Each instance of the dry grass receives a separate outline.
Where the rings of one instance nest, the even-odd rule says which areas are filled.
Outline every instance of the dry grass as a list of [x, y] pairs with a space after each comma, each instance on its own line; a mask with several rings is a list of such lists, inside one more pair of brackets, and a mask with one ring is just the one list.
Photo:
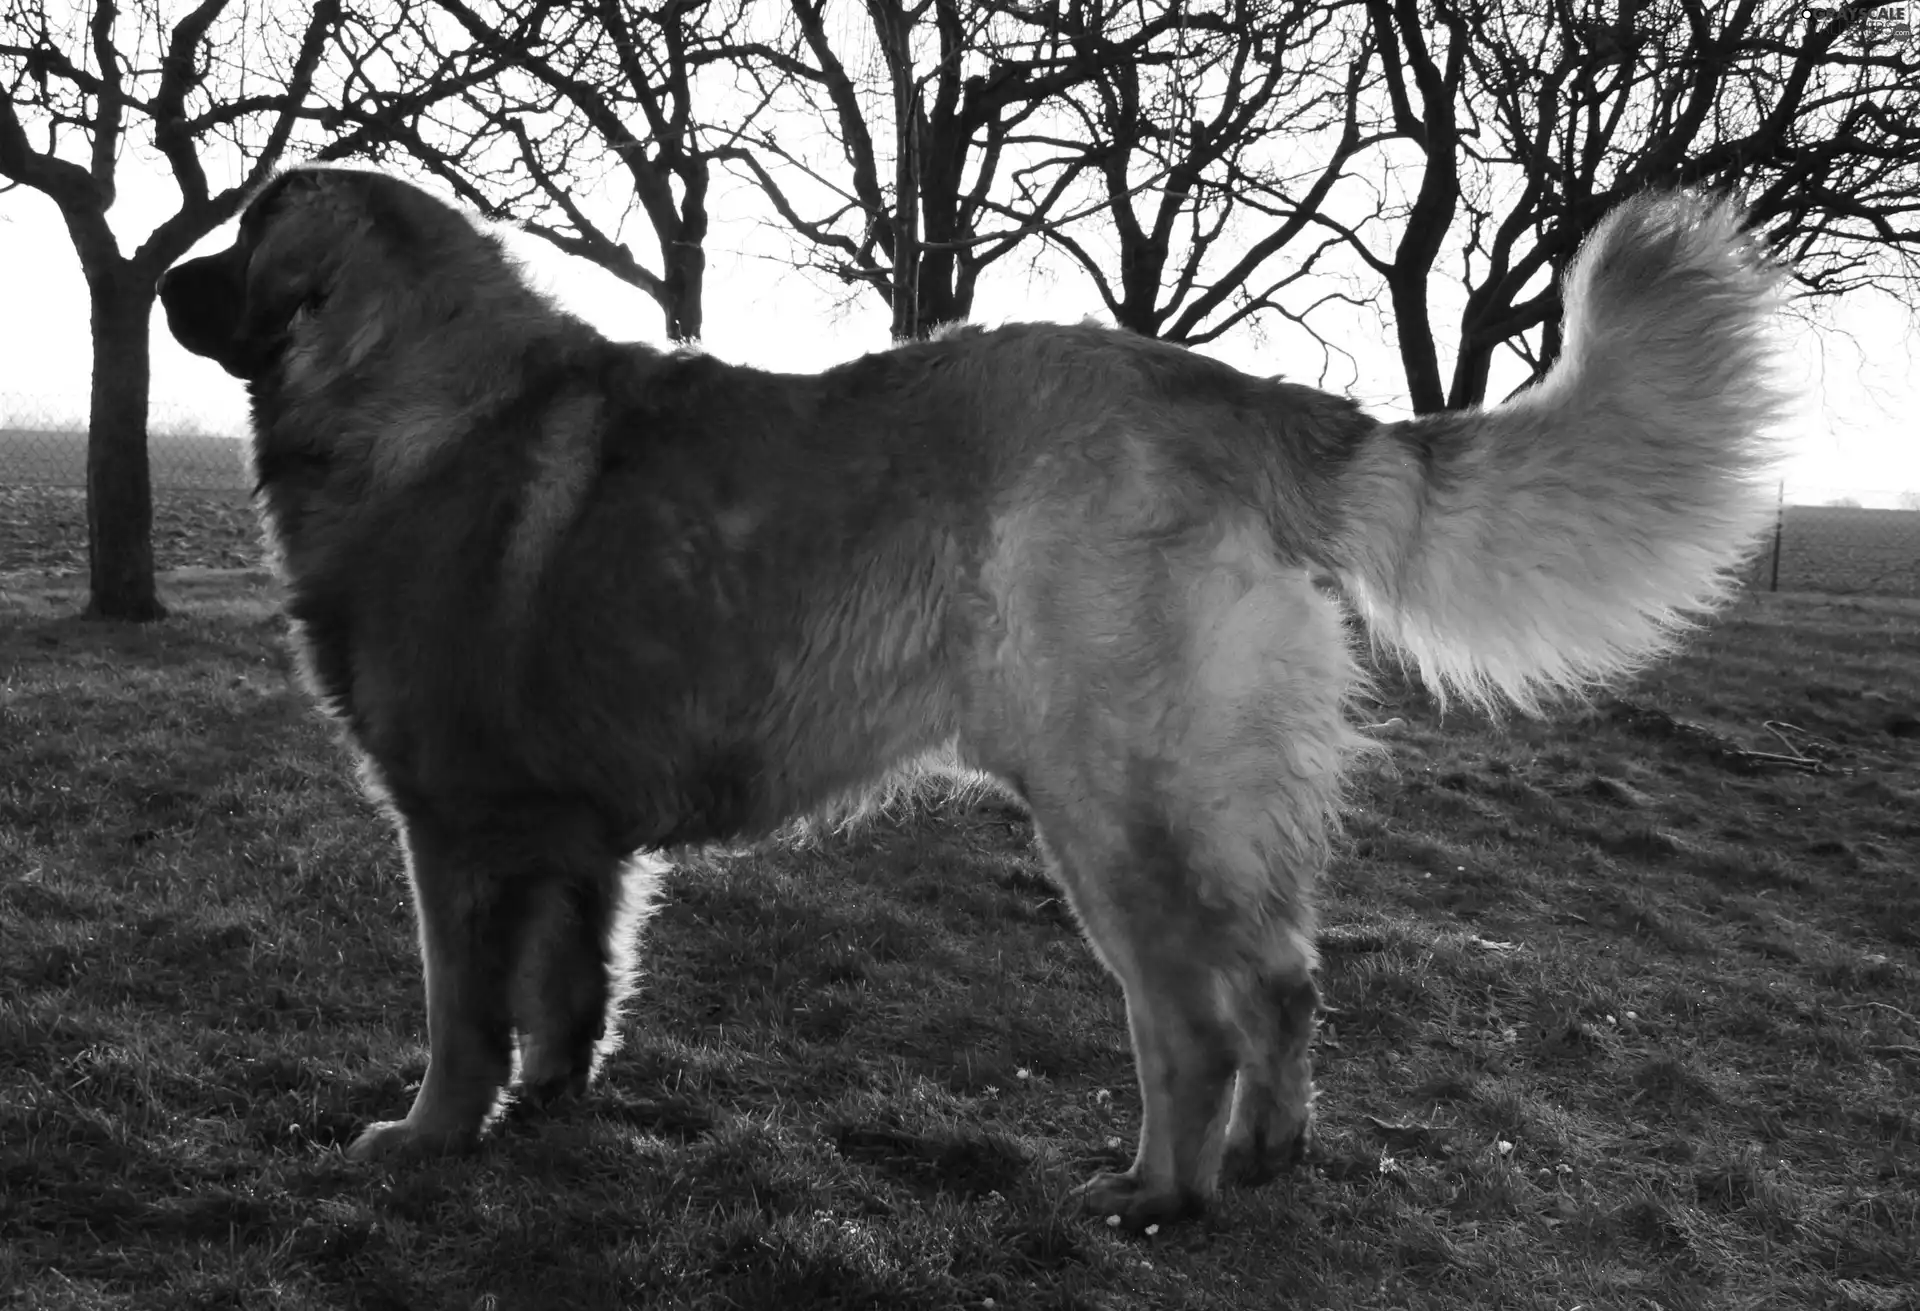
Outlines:
[[[288, 679], [270, 597], [257, 578], [186, 574], [166, 589], [182, 616], [144, 630], [74, 621], [72, 592], [14, 579], [0, 606], [0, 1299], [34, 1307], [1059, 1307], [1915, 1307], [1920, 1295], [1920, 739], [1909, 734], [1920, 682], [1920, 604], [1770, 598], [1748, 605], [1626, 692], [1636, 706], [1701, 724], [1697, 735], [1607, 705], [1501, 729], [1397, 697], [1393, 770], [1371, 775], [1327, 891], [1322, 1153], [1313, 1169], [1262, 1191], [1232, 1194], [1204, 1223], [1133, 1242], [1061, 1209], [1065, 1188], [1132, 1138], [1137, 1111], [1119, 1003], [1036, 864], [1024, 820], [988, 797], [904, 810], [846, 834], [687, 861], [651, 929], [627, 1046], [585, 1105], [553, 1121], [512, 1118], [479, 1157], [395, 1172], [348, 1167], [337, 1149], [365, 1118], [401, 1111], [422, 1069], [420, 996], [408, 913], [394, 845]], [[1731, 747], [1783, 751], [1767, 720], [1790, 721], [1825, 771], [1742, 773]]]

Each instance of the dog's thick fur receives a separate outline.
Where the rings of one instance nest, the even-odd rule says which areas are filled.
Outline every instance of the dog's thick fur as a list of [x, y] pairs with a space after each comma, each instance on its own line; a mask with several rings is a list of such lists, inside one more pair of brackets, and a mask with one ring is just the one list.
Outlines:
[[175, 268], [161, 289], [174, 334], [249, 383], [256, 470], [310, 685], [349, 733], [406, 841], [424, 952], [431, 1065], [409, 1115], [364, 1132], [356, 1157], [442, 1151], [474, 1142], [517, 1066], [520, 1095], [541, 1099], [586, 1084], [616, 1004], [632, 856], [766, 830], [943, 743], [1025, 799], [1094, 949], [1125, 989], [1144, 1116], [1135, 1164], [1084, 1186], [1086, 1205], [1137, 1226], [1191, 1211], [1228, 1175], [1257, 1180], [1295, 1159], [1310, 1129], [1315, 879], [1324, 862], [1343, 763], [1360, 745], [1345, 704], [1357, 680], [1337, 603], [1310, 579], [1334, 576], [1381, 643], [1404, 652], [1436, 687], [1520, 704], [1615, 673], [1659, 650], [1686, 616], [1712, 604], [1766, 512], [1756, 482], [1783, 407], [1766, 333], [1779, 279], [1726, 207], [1682, 196], [1639, 198], [1606, 220], [1569, 274], [1564, 356], [1544, 383], [1496, 408], [1387, 424], [1312, 388], [1250, 377], [1180, 348], [1088, 325], [959, 330], [803, 377], [611, 342], [529, 290], [494, 239], [430, 196], [380, 174], [299, 168], [271, 183], [246, 210], [234, 248]]

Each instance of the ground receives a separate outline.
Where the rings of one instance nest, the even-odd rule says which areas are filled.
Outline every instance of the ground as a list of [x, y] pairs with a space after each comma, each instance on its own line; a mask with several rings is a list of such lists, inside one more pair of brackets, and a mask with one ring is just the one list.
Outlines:
[[[685, 860], [647, 937], [625, 1045], [584, 1105], [553, 1119], [511, 1116], [477, 1157], [398, 1170], [349, 1166], [339, 1149], [366, 1120], [403, 1111], [425, 1064], [416, 950], [395, 843], [289, 677], [272, 581], [261, 571], [186, 567], [162, 583], [177, 617], [145, 628], [82, 621], [70, 561], [0, 571], [0, 1306], [384, 1308], [1439, 1308], [1920, 1307], [1920, 603], [1778, 595], [1747, 599], [1679, 656], [1594, 704], [1502, 726], [1433, 705], [1394, 682], [1368, 714], [1392, 755], [1365, 774], [1326, 891], [1319, 1154], [1308, 1168], [1263, 1190], [1231, 1193], [1205, 1221], [1135, 1240], [1073, 1214], [1066, 1190], [1130, 1150], [1139, 1111], [1118, 995], [1076, 934], [1017, 811], [986, 794], [904, 806], [858, 830]], [[240, 502], [206, 542], [161, 562], [224, 565], [246, 528]]]

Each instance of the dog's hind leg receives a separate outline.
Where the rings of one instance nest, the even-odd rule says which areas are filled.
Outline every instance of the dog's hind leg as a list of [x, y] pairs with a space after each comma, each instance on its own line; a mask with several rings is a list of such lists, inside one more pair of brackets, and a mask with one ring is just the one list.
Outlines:
[[1299, 575], [1274, 567], [1261, 548], [1228, 538], [1216, 559], [1226, 566], [1212, 576], [1221, 587], [1197, 608], [1181, 724], [1173, 745], [1166, 802], [1214, 896], [1235, 907], [1230, 930], [1215, 947], [1224, 967], [1222, 1000], [1240, 1057], [1222, 1172], [1233, 1182], [1260, 1183], [1301, 1160], [1310, 1144], [1313, 1093], [1309, 1052], [1316, 1009], [1313, 890], [1325, 861], [1344, 763], [1365, 745], [1347, 722], [1344, 703], [1355, 676], [1334, 607]]
[[1020, 786], [1096, 954], [1123, 984], [1143, 1104], [1139, 1149], [1127, 1171], [1096, 1175], [1079, 1193], [1086, 1208], [1135, 1228], [1194, 1212], [1214, 1195], [1229, 1151], [1236, 1175], [1261, 1174], [1304, 1146], [1312, 1097], [1307, 1055], [1314, 1009], [1312, 888], [1323, 864], [1344, 759], [1362, 744], [1344, 716], [1355, 673], [1334, 603], [1314, 588], [1304, 567], [1281, 564], [1264, 527], [1232, 523], [1184, 536], [1161, 532], [1150, 546], [1061, 529], [1035, 516], [1005, 526], [1001, 555], [984, 575], [990, 601], [964, 745], [971, 758]]
[[1311, 1144], [1313, 1090], [1310, 1054], [1317, 995], [1306, 954], [1281, 948], [1274, 963], [1251, 974], [1233, 999], [1236, 1035], [1241, 1055], [1222, 1165], [1222, 1177], [1229, 1183], [1259, 1185], [1301, 1162]]
[[1135, 822], [1101, 840], [1083, 815], [1070, 817], [1036, 797], [1036, 818], [1058, 874], [1095, 951], [1123, 986], [1142, 1104], [1142, 1120], [1135, 1160], [1125, 1172], [1101, 1172], [1077, 1190], [1082, 1206], [1098, 1215], [1117, 1216], [1130, 1229], [1181, 1219], [1202, 1210], [1215, 1189], [1238, 1051], [1214, 955], [1219, 934], [1228, 930], [1193, 893], [1193, 883], [1164, 827]]
[[[1070, 880], [1094, 885], [1082, 891], [1089, 934], [1125, 985], [1140, 1064], [1144, 1122], [1139, 1156], [1126, 1175], [1097, 1178], [1084, 1193], [1088, 1206], [1131, 1222], [1194, 1209], [1212, 1195], [1222, 1174], [1257, 1182], [1299, 1158], [1309, 1143], [1312, 1091], [1309, 1051], [1315, 1007], [1312, 891], [1324, 862], [1344, 761], [1361, 745], [1344, 714], [1354, 673], [1333, 606], [1297, 571], [1275, 566], [1261, 541], [1229, 535], [1187, 595], [1182, 652], [1149, 702], [1163, 710], [1126, 734], [1134, 756], [1108, 823], [1125, 831], [1110, 878], [1074, 878], [1075, 858], [1061, 853]], [[1082, 807], [1102, 789], [1080, 788]]]
[[1230, 880], [1250, 881], [1247, 871], [1225, 872], [1218, 863], [1223, 853], [1198, 834], [1181, 834], [1146, 818], [1159, 803], [1142, 799], [1128, 825], [1129, 841], [1100, 858], [1071, 823], [1038, 816], [1060, 876], [1099, 957], [1123, 984], [1140, 1088], [1143, 1115], [1136, 1157], [1127, 1171], [1100, 1173], [1079, 1189], [1084, 1208], [1135, 1229], [1196, 1214], [1212, 1199], [1223, 1176], [1235, 1182], [1260, 1182], [1299, 1159], [1309, 1141], [1312, 1091], [1309, 1051], [1316, 997], [1311, 975], [1313, 954], [1298, 913], [1284, 906], [1237, 905]]

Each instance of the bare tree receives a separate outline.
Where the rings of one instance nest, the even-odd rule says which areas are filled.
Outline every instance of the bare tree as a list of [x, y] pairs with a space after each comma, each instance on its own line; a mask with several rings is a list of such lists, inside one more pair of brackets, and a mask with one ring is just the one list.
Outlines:
[[[493, 0], [438, 0], [415, 15], [418, 40], [457, 59], [502, 67], [500, 72], [470, 86], [458, 99], [437, 101], [409, 122], [397, 137], [416, 160], [484, 213], [509, 221], [643, 291], [660, 306], [669, 338], [695, 341], [702, 332], [709, 189], [714, 159], [733, 147], [752, 110], [730, 101], [727, 115], [701, 115], [731, 49], [737, 46], [752, 0], [672, 0], [649, 6], [614, 0], [549, 0], [532, 14]], [[644, 219], [653, 253], [637, 255], [624, 230], [636, 210]], [[714, 117], [734, 118], [732, 127], [715, 127]], [[621, 202], [609, 211], [603, 198], [611, 193]]]
[[[1845, 6], [1819, 17], [1794, 0], [1748, 0], [1713, 7], [1694, 0], [1501, 0], [1366, 0], [1385, 104], [1363, 113], [1383, 135], [1417, 151], [1370, 216], [1355, 224], [1317, 215], [1387, 287], [1407, 385], [1416, 411], [1466, 406], [1483, 400], [1496, 351], [1511, 349], [1537, 378], [1559, 349], [1558, 279], [1593, 226], [1620, 200], [1647, 186], [1695, 185], [1743, 193], [1765, 238], [1789, 253], [1805, 290], [1833, 296], [1870, 282], [1911, 287], [1920, 230], [1920, 67], [1912, 47], [1862, 39], [1857, 16]], [[1441, 365], [1430, 292], [1444, 256], [1458, 259], [1464, 305], [1451, 375]]]
[[[415, 16], [416, 40], [455, 59], [490, 60], [512, 68], [416, 116], [395, 138], [470, 203], [597, 264], [656, 299], [676, 340], [699, 336], [712, 166], [724, 160], [759, 189], [804, 252], [799, 261], [886, 298], [897, 335], [912, 336], [968, 313], [980, 271], [1053, 220], [1054, 204], [1095, 161], [1085, 157], [1050, 168], [1043, 187], [1027, 181], [1000, 194], [1007, 160], [1046, 142], [1020, 132], [1066, 88], [1141, 55], [1154, 36], [1182, 21], [1178, 4], [1110, 39], [1066, 42], [1067, 29], [1011, 3], [793, 0], [778, 8], [745, 0], [672, 0], [648, 6], [612, 0], [547, 0], [536, 18], [519, 17], [500, 0], [436, 0]], [[643, 217], [654, 254], [635, 254], [625, 226], [636, 212]], [[993, 232], [981, 232], [982, 216], [1002, 219]]]
[[[1005, 0], [792, 0], [777, 9], [740, 0], [671, 0], [650, 7], [610, 0], [551, 0], [515, 25], [500, 0], [438, 0], [416, 20], [421, 44], [513, 68], [421, 114], [397, 139], [469, 202], [609, 271], [655, 298], [675, 339], [699, 336], [712, 165], [724, 161], [759, 190], [802, 253], [798, 262], [885, 298], [896, 336], [911, 337], [969, 313], [980, 272], [1024, 242], [1074, 223], [1103, 222], [1119, 203], [1126, 290], [1111, 299], [1127, 326], [1199, 340], [1275, 301], [1243, 294], [1234, 269], [1202, 280], [1199, 265], [1220, 224], [1187, 253], [1178, 295], [1194, 302], [1176, 326], [1156, 295], [1169, 258], [1165, 227], [1184, 217], [1200, 227], [1221, 197], [1232, 201], [1247, 145], [1280, 126], [1299, 134], [1340, 119], [1350, 78], [1301, 71], [1334, 10], [1302, 0], [1237, 0], [1230, 13], [1193, 13], [1185, 0], [1137, 6], [1025, 6]], [[1236, 265], [1243, 276], [1307, 226], [1303, 215], [1357, 142], [1348, 123], [1348, 140], [1308, 182], [1286, 233], [1268, 237]], [[636, 255], [624, 231], [637, 211], [656, 254]], [[1151, 192], [1159, 209], [1141, 222], [1130, 203]], [[1284, 189], [1266, 178], [1263, 198], [1278, 205]], [[1204, 331], [1200, 321], [1231, 300], [1234, 306]], [[1089, 243], [1067, 237], [1061, 244], [1084, 258]], [[1205, 84], [1205, 118], [1190, 89]]]
[[[87, 469], [91, 616], [139, 620], [159, 617], [151, 542], [151, 491], [146, 439], [150, 362], [149, 327], [158, 275], [236, 210], [300, 139], [313, 140], [321, 127], [344, 128], [318, 154], [339, 159], [364, 149], [423, 98], [443, 92], [430, 72], [403, 83], [385, 48], [394, 26], [326, 0], [302, 10], [270, 11], [203, 0], [169, 23], [159, 0], [95, 0], [87, 7], [33, 0], [8, 0], [0, 14], [0, 178], [43, 192], [59, 207], [82, 265], [92, 309], [92, 368]], [[179, 207], [130, 252], [124, 252], [107, 216], [116, 198], [116, 171], [130, 148], [168, 168], [180, 193]]]
[[1145, 56], [1153, 40], [1181, 22], [1178, 5], [1166, 5], [1116, 38], [1072, 44], [1057, 4], [1030, 6], [996, 0], [869, 0], [861, 7], [822, 0], [789, 0], [785, 30], [736, 51], [757, 99], [770, 107], [729, 158], [760, 188], [786, 228], [802, 240], [803, 264], [885, 298], [896, 338], [920, 337], [940, 323], [968, 317], [981, 271], [1040, 233], [1076, 216], [1061, 204], [1094, 161], [1083, 151], [1016, 185], [1009, 178], [1054, 148], [1045, 123], [1065, 92], [1099, 73]]
[[[1356, 4], [1295, 0], [1235, 0], [1217, 9], [1197, 10], [1178, 0], [1151, 5], [1055, 7], [1033, 18], [1096, 71], [1058, 97], [1046, 152], [1014, 174], [1020, 202], [998, 208], [1014, 219], [1034, 208], [1032, 191], [1066, 173], [1080, 173], [1101, 204], [1073, 222], [1046, 225], [1045, 238], [1068, 254], [1095, 286], [1117, 323], [1136, 332], [1190, 344], [1212, 340], [1244, 320], [1269, 312], [1298, 317], [1284, 294], [1313, 275], [1320, 254], [1335, 241], [1311, 222], [1351, 162], [1376, 142], [1358, 119], [1371, 72], [1363, 13]], [[1273, 267], [1302, 237], [1318, 238], [1318, 245]], [[1133, 49], [1131, 59], [1102, 59], [1099, 52], [1117, 47]], [[1276, 139], [1289, 143], [1285, 152], [1265, 148]]]

